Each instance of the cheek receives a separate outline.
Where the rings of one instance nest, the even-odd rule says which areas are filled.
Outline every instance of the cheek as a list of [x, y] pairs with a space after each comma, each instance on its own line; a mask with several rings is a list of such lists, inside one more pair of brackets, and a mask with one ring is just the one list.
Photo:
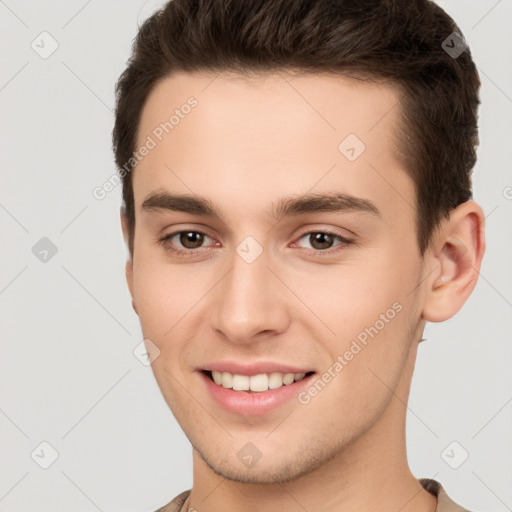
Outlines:
[[[385, 391], [385, 387], [372, 370], [385, 382], [395, 382], [403, 368], [408, 348], [414, 341], [413, 334], [421, 315], [417, 294], [413, 291], [418, 282], [421, 270], [417, 257], [412, 254], [395, 255], [391, 250], [378, 262], [376, 257], [364, 264], [355, 264], [349, 269], [345, 268], [319, 279], [315, 279], [316, 286], [323, 284], [326, 291], [321, 298], [309, 292], [308, 304], [329, 329], [322, 327], [323, 336], [319, 340], [330, 357], [324, 362], [326, 370], [341, 358], [342, 370], [339, 364], [331, 372], [337, 375], [335, 386], [341, 386], [344, 395], [349, 402], [350, 397], [372, 401], [379, 396], [378, 391]], [[371, 393], [377, 393], [372, 399]]]
[[141, 257], [134, 265], [134, 295], [140, 323], [144, 336], [154, 341], [167, 358], [176, 358], [177, 352], [181, 352], [187, 348], [188, 341], [196, 335], [199, 328], [207, 327], [207, 324], [200, 326], [198, 323], [201, 318], [206, 318], [204, 311], [205, 298], [218, 277], [218, 273], [213, 269], [206, 269], [200, 270], [192, 265], [174, 265], [159, 258], [149, 258], [145, 260]]
[[183, 314], [183, 300], [187, 298], [183, 290], [184, 283], [176, 278], [182, 274], [177, 273], [171, 274], [170, 269], [151, 261], [136, 258], [134, 265], [134, 297], [144, 336], [149, 338], [162, 339], [167, 331], [174, 325]]
[[313, 272], [289, 275], [288, 281], [294, 283], [294, 292], [302, 299], [307, 310], [302, 311], [298, 321], [309, 322], [309, 329], [315, 329], [326, 341], [331, 340], [335, 347], [341, 349], [347, 342], [375, 324], [382, 331], [384, 321], [387, 330], [388, 322], [396, 317], [397, 310], [408, 300], [407, 295], [413, 287], [414, 278], [406, 277], [409, 272], [405, 264], [394, 262], [391, 256], [379, 263], [374, 259], [370, 262], [354, 261], [343, 265], [320, 268]]
[[[385, 309], [376, 307], [376, 311], [379, 315], [364, 313], [355, 309], [350, 311], [353, 317], [347, 317], [345, 323], [339, 322], [337, 326], [338, 335], [335, 340], [324, 345], [330, 355], [319, 377], [320, 382], [306, 391], [306, 396], [301, 397], [301, 403], [309, 402], [311, 423], [316, 423], [315, 416], [325, 421], [326, 413], [334, 428], [347, 432], [359, 431], [372, 424], [382, 414], [393, 398], [393, 392], [398, 392], [399, 383], [406, 368], [408, 349], [411, 340], [410, 317], [415, 308], [409, 304], [394, 303], [395, 308]], [[381, 310], [387, 322], [379, 317]]]

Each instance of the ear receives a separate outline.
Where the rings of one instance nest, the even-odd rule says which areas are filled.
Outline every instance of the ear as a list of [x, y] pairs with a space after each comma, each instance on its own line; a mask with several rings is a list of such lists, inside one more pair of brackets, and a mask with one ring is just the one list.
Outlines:
[[426, 260], [425, 270], [430, 273], [426, 278], [425, 298], [423, 306], [423, 319], [432, 322], [442, 322], [454, 316], [460, 309], [469, 297], [476, 285], [483, 256], [485, 251], [484, 214], [482, 208], [473, 201], [466, 201], [450, 212], [450, 219], [442, 221], [441, 225], [434, 238]]
[[[128, 286], [132, 300], [132, 307], [136, 313], [138, 313], [135, 303], [133, 289], [133, 260], [132, 256], [128, 250], [129, 253], [125, 268], [125, 273]], [[128, 228], [126, 216], [123, 208], [121, 208], [120, 215], [121, 224], [123, 236], [126, 246], [129, 247], [129, 243]]]

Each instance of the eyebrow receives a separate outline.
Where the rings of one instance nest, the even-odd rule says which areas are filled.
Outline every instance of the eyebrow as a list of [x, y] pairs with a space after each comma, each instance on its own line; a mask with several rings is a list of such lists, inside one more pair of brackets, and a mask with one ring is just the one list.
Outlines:
[[[321, 212], [358, 212], [367, 213], [377, 217], [382, 217], [381, 213], [375, 204], [370, 200], [342, 193], [328, 193], [320, 194], [308, 194], [297, 197], [283, 197], [276, 203], [272, 203], [269, 215], [277, 221], [287, 217], [304, 215]], [[166, 210], [183, 212], [216, 219], [224, 223], [227, 221], [222, 214], [213, 204], [210, 200], [201, 196], [186, 194], [178, 194], [165, 191], [156, 191], [149, 194], [142, 203], [142, 210], [149, 212]]]

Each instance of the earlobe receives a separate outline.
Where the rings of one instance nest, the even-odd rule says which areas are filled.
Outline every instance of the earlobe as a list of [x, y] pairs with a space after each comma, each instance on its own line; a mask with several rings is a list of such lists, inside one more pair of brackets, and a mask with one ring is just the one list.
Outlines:
[[431, 276], [425, 280], [426, 294], [423, 309], [423, 317], [429, 322], [439, 322], [447, 320], [457, 313], [469, 297], [476, 285], [485, 248], [484, 223], [484, 215], [480, 206], [472, 200], [462, 204], [451, 212], [449, 220], [443, 221], [435, 239], [435, 248], [430, 259]]

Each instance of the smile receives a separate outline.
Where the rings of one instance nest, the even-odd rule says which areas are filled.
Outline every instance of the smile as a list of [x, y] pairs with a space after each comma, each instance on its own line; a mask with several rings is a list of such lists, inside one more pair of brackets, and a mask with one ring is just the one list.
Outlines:
[[207, 395], [216, 406], [231, 414], [246, 416], [263, 416], [287, 404], [298, 404], [297, 397], [311, 382], [315, 378], [316, 372], [312, 371], [306, 372], [290, 373], [276, 372], [248, 375], [226, 372], [221, 372], [217, 370], [202, 370], [197, 373], [201, 378]]

